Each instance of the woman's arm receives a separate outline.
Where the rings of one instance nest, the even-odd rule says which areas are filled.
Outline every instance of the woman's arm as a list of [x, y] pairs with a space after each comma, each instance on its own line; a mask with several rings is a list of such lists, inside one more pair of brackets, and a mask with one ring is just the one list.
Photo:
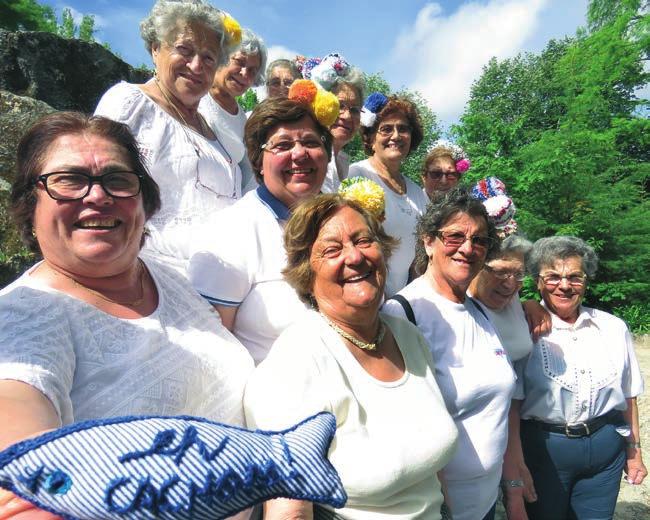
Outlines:
[[521, 400], [512, 399], [508, 420], [508, 442], [504, 458], [502, 477], [503, 481], [523, 481], [523, 487], [507, 485], [503, 485], [504, 500], [508, 520], [528, 520], [524, 505], [524, 499], [528, 502], [533, 502], [537, 500], [532, 477], [524, 461], [520, 435], [520, 412]]
[[213, 304], [213, 306], [217, 311], [221, 319], [223, 325], [231, 332], [233, 332], [235, 320], [237, 315], [238, 307], [236, 306], [228, 306], [217, 304]]
[[631, 484], [641, 484], [647, 475], [648, 472], [642, 460], [642, 452], [640, 447], [635, 446], [635, 444], [640, 444], [640, 436], [638, 410], [636, 398], [626, 398], [627, 408], [623, 413], [624, 418], [631, 428], [631, 434], [626, 441], [626, 461], [624, 470], [627, 476], [627, 481]]
[[533, 341], [537, 341], [539, 337], [547, 333], [551, 330], [552, 324], [550, 313], [535, 300], [527, 300], [521, 302]]
[[306, 501], [285, 499], [281, 498], [268, 501], [264, 503], [264, 520], [313, 520], [313, 507], [312, 503]]
[[[57, 428], [61, 425], [60, 420], [53, 405], [42, 393], [26, 383], [10, 380], [1, 380], [0, 385], [0, 422], [3, 426], [0, 432], [0, 450], [26, 438], [32, 437], [53, 429]], [[41, 510], [31, 504], [17, 497], [12, 492], [0, 489], [0, 520], [54, 520], [60, 518], [52, 514]]]

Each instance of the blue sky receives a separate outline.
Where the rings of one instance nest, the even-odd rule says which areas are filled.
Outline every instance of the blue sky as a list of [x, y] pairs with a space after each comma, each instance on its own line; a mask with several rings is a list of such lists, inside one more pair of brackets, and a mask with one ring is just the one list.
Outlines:
[[[503, 59], [527, 51], [536, 52], [542, 49], [550, 39], [574, 34], [577, 28], [585, 23], [587, 0], [490, 0], [425, 2], [408, 0], [345, 1], [341, 0], [312, 1], [270, 0], [263, 2], [248, 0], [215, 0], [214, 5], [229, 12], [243, 25], [249, 27], [263, 37], [269, 48], [271, 57], [288, 57], [298, 53], [308, 56], [321, 56], [330, 52], [340, 52], [353, 64], [368, 72], [382, 72], [393, 88], [405, 87], [420, 90], [445, 125], [457, 120], [468, 98], [471, 83], [480, 76], [482, 66], [493, 56]], [[63, 7], [70, 7], [75, 14], [82, 13], [96, 15], [97, 41], [105, 41], [130, 64], [152, 64], [140, 38], [138, 23], [146, 16], [154, 0], [43, 0], [55, 8], [59, 15]]]

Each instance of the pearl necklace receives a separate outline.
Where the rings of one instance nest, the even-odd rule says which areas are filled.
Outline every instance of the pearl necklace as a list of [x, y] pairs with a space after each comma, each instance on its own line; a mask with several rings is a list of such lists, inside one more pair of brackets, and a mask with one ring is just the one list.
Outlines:
[[385, 336], [386, 328], [380, 317], [379, 319], [379, 327], [378, 332], [373, 342], [367, 343], [360, 340], [342, 329], [330, 320], [321, 312], [320, 314], [331, 328], [341, 336], [362, 350], [375, 351]]

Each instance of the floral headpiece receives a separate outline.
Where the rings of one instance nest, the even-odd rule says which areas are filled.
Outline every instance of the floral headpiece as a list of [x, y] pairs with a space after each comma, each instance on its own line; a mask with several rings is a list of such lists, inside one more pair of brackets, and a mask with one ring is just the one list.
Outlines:
[[337, 77], [346, 75], [350, 68], [349, 64], [339, 53], [331, 53], [321, 59], [315, 58], [304, 61], [301, 73], [305, 79], [310, 79], [320, 85], [326, 90], [330, 90], [333, 87]]
[[471, 167], [471, 163], [466, 153], [460, 146], [445, 139], [439, 139], [431, 145], [428, 151], [429, 153], [435, 149], [439, 148], [448, 151], [455, 163], [456, 171], [461, 174], [466, 172]]
[[294, 80], [289, 89], [288, 98], [301, 103], [310, 107], [318, 121], [324, 126], [329, 128], [335, 122], [338, 117], [340, 108], [337, 96], [320, 88], [313, 81], [305, 79]]
[[309, 59], [301, 55], [297, 55], [294, 62], [297, 68], [305, 80], [306, 79], [310, 79], [311, 70], [315, 67], [321, 62], [321, 58], [309, 58]]
[[238, 46], [241, 42], [242, 36], [242, 30], [240, 24], [232, 16], [225, 12], [223, 12], [223, 26], [230, 43], [229, 44], [230, 47], [234, 47]]
[[506, 188], [504, 183], [499, 179], [495, 177], [489, 177], [479, 181], [472, 189], [472, 196], [480, 200], [483, 204], [490, 218], [494, 223], [497, 229], [497, 233], [502, 239], [516, 232], [518, 228], [517, 224], [514, 218], [516, 212], [516, 208], [513, 201], [506, 193]]
[[377, 113], [381, 111], [388, 102], [388, 97], [381, 93], [377, 92], [372, 92], [366, 99], [361, 111], [361, 125], [370, 128], [374, 126], [377, 117]]
[[340, 185], [338, 191], [344, 198], [358, 202], [362, 207], [375, 216], [380, 222], [384, 220], [385, 202], [384, 190], [378, 184], [371, 180], [357, 175], [356, 177], [344, 179]]

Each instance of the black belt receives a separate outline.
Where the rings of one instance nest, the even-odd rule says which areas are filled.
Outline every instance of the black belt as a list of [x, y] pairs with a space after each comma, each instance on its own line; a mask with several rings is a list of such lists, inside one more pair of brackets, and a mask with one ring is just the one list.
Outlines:
[[619, 419], [621, 415], [620, 411], [616, 410], [611, 410], [605, 414], [585, 422], [564, 425], [547, 423], [535, 420], [525, 420], [525, 422], [533, 424], [545, 431], [563, 434], [570, 438], [577, 438], [589, 436], [597, 431], [607, 424], [613, 423], [615, 419]]

